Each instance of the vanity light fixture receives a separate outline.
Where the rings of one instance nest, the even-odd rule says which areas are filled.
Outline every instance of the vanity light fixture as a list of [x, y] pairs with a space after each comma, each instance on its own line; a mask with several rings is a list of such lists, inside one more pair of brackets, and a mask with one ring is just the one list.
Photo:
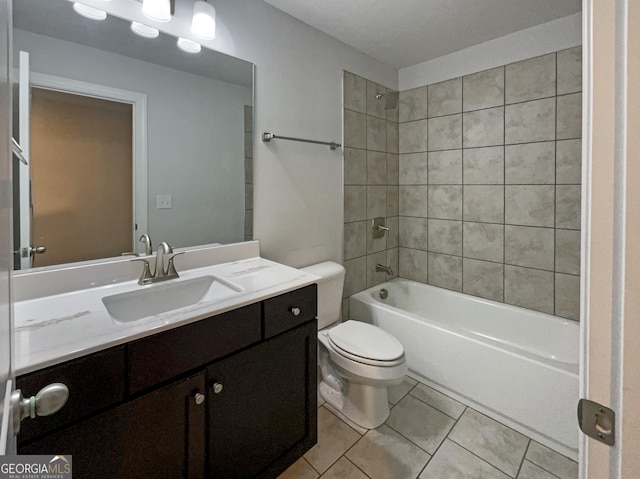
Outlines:
[[89, 6], [76, 2], [73, 3], [73, 9], [80, 15], [95, 21], [102, 21], [107, 18], [107, 14], [105, 11]]
[[216, 33], [216, 15], [215, 8], [210, 4], [203, 0], [199, 0], [194, 3], [191, 32], [196, 36], [205, 40], [214, 40]]
[[147, 38], [157, 38], [159, 35], [159, 30], [155, 28], [146, 25], [138, 22], [132, 22], [130, 27], [133, 32], [142, 37]]
[[169, 22], [171, 19], [171, 0], [143, 0], [142, 13], [149, 18], [156, 21], [161, 22]]
[[182, 50], [188, 53], [199, 53], [201, 50], [201, 45], [198, 43], [191, 40], [180, 37], [177, 42], [177, 46]]

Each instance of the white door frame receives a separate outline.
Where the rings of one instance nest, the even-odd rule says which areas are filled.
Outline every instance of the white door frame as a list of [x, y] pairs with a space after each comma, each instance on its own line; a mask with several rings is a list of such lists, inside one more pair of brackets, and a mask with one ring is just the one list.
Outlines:
[[147, 150], [147, 95], [142, 93], [46, 74], [33, 72], [30, 79], [32, 87], [37, 87], [69, 93], [132, 104], [133, 108], [133, 199], [134, 205], [132, 230], [133, 232], [131, 252], [136, 252], [138, 237], [143, 233], [148, 233], [147, 178], [148, 165]]
[[616, 444], [611, 448], [582, 435], [580, 441], [580, 479], [640, 478], [640, 411], [640, 347], [640, 239], [640, 110], [640, 61], [638, 54], [640, 43], [637, 27], [640, 23], [640, 0], [583, 0], [584, 71], [583, 123], [583, 214], [581, 309], [581, 396], [609, 407], [616, 412]]

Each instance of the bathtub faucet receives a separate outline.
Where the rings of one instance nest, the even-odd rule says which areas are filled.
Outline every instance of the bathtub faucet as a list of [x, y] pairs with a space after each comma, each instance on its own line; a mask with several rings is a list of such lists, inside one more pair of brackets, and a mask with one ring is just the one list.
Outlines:
[[376, 272], [384, 272], [388, 275], [389, 275], [393, 276], [394, 274], [392, 269], [391, 268], [391, 267], [379, 264], [376, 264]]

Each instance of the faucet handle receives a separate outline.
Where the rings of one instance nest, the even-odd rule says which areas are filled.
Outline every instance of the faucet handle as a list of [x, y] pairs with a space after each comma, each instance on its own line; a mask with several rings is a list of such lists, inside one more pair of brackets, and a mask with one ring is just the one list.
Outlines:
[[151, 273], [149, 261], [147, 259], [138, 258], [130, 260], [132, 262], [143, 262], [143, 270], [138, 282], [141, 285], [148, 284], [152, 282], [154, 274]]
[[177, 272], [175, 268], [174, 261], [175, 256], [177, 256], [185, 253], [186, 252], [182, 251], [177, 253], [172, 253], [169, 257], [169, 259], [167, 267], [167, 274], [168, 276], [172, 276], [179, 277]]

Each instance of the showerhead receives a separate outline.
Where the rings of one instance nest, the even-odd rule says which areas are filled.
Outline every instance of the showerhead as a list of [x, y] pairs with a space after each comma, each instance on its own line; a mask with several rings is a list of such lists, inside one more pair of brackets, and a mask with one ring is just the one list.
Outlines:
[[396, 108], [398, 103], [399, 92], [395, 91], [389, 91], [386, 93], [377, 93], [375, 97], [377, 99], [383, 99], [384, 97], [385, 103], [384, 110], [392, 110]]

